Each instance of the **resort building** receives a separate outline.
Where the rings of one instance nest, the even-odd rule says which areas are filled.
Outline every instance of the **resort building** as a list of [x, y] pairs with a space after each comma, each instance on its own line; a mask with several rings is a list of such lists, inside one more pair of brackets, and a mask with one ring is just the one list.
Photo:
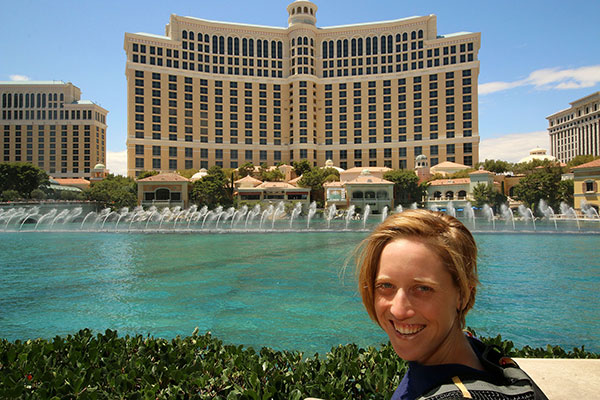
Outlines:
[[155, 206], [159, 209], [166, 207], [174, 207], [178, 206], [184, 208], [189, 207], [189, 196], [191, 188], [190, 180], [176, 173], [160, 173], [158, 174], [144, 178], [137, 181], [138, 191], [138, 203], [145, 207]]
[[216, 165], [228, 168], [237, 168], [247, 162], [272, 165], [307, 160], [313, 165], [324, 165], [328, 159], [343, 169], [368, 167], [413, 168], [417, 155], [428, 155], [432, 166], [447, 160], [473, 167], [478, 161], [478, 89], [480, 33], [438, 34], [436, 16], [432, 15], [361, 24], [317, 28], [317, 6], [308, 0], [297, 0], [288, 6], [288, 27], [273, 27], [221, 22], [171, 15], [164, 35], [144, 33], [125, 33], [128, 118], [127, 141], [129, 177], [143, 170], [169, 171], [206, 168]]
[[600, 159], [598, 159], [572, 168], [574, 183], [574, 209], [581, 210], [587, 206], [591, 206], [595, 208], [597, 212], [600, 208], [600, 193], [598, 189], [600, 182]]
[[600, 92], [596, 92], [592, 94], [572, 102], [570, 108], [558, 112], [547, 117], [549, 125], [548, 130], [550, 137], [551, 155], [555, 156], [558, 161], [566, 163], [576, 156], [581, 155], [600, 155]]
[[106, 163], [106, 139], [107, 131], [106, 118], [108, 111], [92, 101], [81, 99], [81, 90], [70, 82], [56, 81], [0, 82], [1, 103], [0, 108], [0, 126], [3, 138], [3, 150], [1, 162], [29, 162], [43, 169], [50, 175], [56, 178], [91, 178], [93, 165]]

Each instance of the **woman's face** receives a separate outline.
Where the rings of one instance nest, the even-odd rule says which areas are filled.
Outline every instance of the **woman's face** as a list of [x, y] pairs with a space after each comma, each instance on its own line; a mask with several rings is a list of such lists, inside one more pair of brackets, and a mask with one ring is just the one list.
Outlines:
[[460, 307], [460, 294], [450, 274], [439, 257], [420, 241], [411, 239], [398, 239], [387, 244], [382, 251], [378, 270], [375, 281], [375, 310], [378, 321], [389, 337], [394, 350], [402, 359], [428, 365], [451, 363], [455, 360], [458, 341], [464, 337], [460, 328], [457, 311]]

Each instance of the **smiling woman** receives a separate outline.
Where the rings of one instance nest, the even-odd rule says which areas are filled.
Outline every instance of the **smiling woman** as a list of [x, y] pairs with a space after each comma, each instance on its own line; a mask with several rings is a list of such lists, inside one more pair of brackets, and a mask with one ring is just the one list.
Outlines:
[[358, 258], [359, 289], [366, 309], [373, 320], [386, 332], [395, 351], [401, 358], [409, 362], [409, 368], [392, 399], [510, 398], [517, 394], [522, 399], [547, 399], [531, 379], [511, 360], [494, 348], [485, 346], [477, 340], [463, 334], [466, 314], [474, 306], [477, 283], [477, 247], [472, 235], [460, 221], [448, 215], [426, 210], [412, 210], [388, 217], [363, 243]]

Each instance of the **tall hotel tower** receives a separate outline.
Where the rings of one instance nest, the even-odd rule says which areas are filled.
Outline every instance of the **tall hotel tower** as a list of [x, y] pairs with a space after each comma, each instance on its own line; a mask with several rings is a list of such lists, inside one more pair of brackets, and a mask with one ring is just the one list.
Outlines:
[[14, 82], [0, 82], [1, 101], [0, 106], [0, 124], [3, 137], [3, 153], [0, 162], [29, 162], [43, 169], [51, 176], [57, 178], [91, 178], [93, 166], [99, 163], [106, 164], [106, 142], [107, 128], [106, 119], [108, 111], [92, 101], [80, 99], [81, 90], [70, 82], [56, 81], [32, 81]]
[[125, 33], [124, 48], [127, 55], [126, 71], [128, 96], [128, 176], [134, 176], [143, 170], [169, 171], [216, 166], [236, 168], [247, 162], [272, 165], [302, 160], [321, 166], [329, 159], [342, 168], [378, 166], [413, 169], [416, 155], [426, 154], [432, 166], [446, 160], [471, 166], [478, 162], [478, 83], [480, 33], [438, 34], [434, 15], [371, 23], [320, 28], [316, 26], [317, 5], [307, 0], [298, 0], [286, 7], [289, 15], [287, 28], [228, 23], [172, 15], [164, 36], [144, 33]]

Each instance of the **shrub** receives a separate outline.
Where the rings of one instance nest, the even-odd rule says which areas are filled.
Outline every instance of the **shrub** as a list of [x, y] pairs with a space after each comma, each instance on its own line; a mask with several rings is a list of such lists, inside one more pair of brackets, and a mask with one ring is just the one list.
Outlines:
[[22, 198], [21, 197], [18, 192], [19, 191], [13, 190], [4, 190], [6, 191], [2, 192], [2, 199], [5, 201], [14, 201], [20, 198]]
[[[292, 351], [280, 351], [264, 348], [257, 352], [251, 348], [225, 344], [209, 334], [198, 335], [196, 330], [192, 336], [169, 340], [138, 335], [119, 338], [116, 331], [94, 334], [87, 329], [66, 337], [11, 342], [0, 340], [0, 398], [158, 398], [245, 399], [302, 399], [308, 397], [331, 399], [389, 399], [406, 371], [406, 364], [397, 357], [390, 344], [362, 349], [353, 344], [336, 346], [324, 356], [305, 357], [303, 353]], [[508, 349], [509, 355], [544, 357], [551, 356], [597, 358], [599, 355], [576, 349], [572, 352], [558, 351], [559, 348], [514, 350], [511, 342], [505, 342], [499, 337], [483, 340]]]
[[47, 197], [46, 193], [43, 190], [39, 189], [33, 189], [35, 190], [31, 191], [30, 197], [33, 199], [38, 200], [45, 200]]

